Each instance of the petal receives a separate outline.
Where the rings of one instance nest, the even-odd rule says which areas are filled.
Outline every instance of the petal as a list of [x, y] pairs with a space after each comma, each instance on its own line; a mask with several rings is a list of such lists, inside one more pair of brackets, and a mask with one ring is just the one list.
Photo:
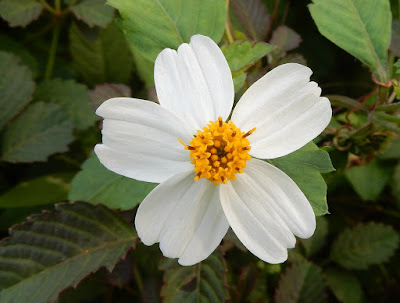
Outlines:
[[221, 207], [219, 198], [218, 187], [204, 179], [194, 182], [194, 171], [181, 173], [169, 179], [155, 188], [140, 205], [135, 220], [135, 225], [139, 236], [144, 244], [151, 245], [160, 241], [160, 248], [165, 257], [178, 258], [181, 265], [193, 265], [207, 258], [219, 244], [226, 233], [229, 226]]
[[232, 108], [234, 96], [233, 84], [230, 70], [227, 61], [219, 48], [212, 39], [201, 35], [196, 35], [191, 38], [190, 44], [183, 43], [177, 50], [165, 49], [160, 53], [155, 62], [155, 69], [154, 74], [156, 89], [159, 101], [162, 106], [167, 108], [181, 117], [191, 126], [192, 131], [203, 128], [210, 121], [216, 121], [219, 115], [225, 120], [228, 116]]
[[153, 102], [129, 98], [114, 98], [106, 101], [97, 109], [96, 113], [104, 118], [102, 131], [103, 143], [95, 146], [95, 151], [101, 163], [110, 170], [122, 175], [139, 180], [159, 183], [180, 172], [193, 169], [188, 151], [184, 149], [178, 139], [188, 142], [192, 136], [183, 121], [168, 110]]
[[325, 129], [331, 118], [332, 112], [329, 100], [324, 97], [320, 97], [321, 90], [315, 82], [309, 82], [312, 71], [307, 67], [293, 63], [288, 63], [275, 68], [251, 86], [244, 94], [235, 108], [231, 120], [244, 131], [250, 130], [256, 126], [256, 131], [249, 137], [251, 148], [250, 154], [255, 157], [266, 159], [284, 156], [300, 148], [313, 139]]
[[254, 254], [264, 261], [271, 263], [281, 263], [287, 259], [287, 248], [293, 247], [295, 242], [293, 234], [306, 239], [311, 236], [315, 230], [315, 218], [312, 208], [304, 195], [294, 182], [285, 174], [275, 167], [263, 161], [256, 159], [251, 159], [248, 163], [243, 174], [237, 174], [237, 180], [220, 187], [221, 201], [224, 212], [234, 232], [246, 247]]

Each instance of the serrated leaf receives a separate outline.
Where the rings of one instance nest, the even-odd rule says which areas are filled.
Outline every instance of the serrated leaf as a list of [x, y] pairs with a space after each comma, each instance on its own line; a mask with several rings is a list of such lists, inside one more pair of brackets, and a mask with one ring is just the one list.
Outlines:
[[393, 20], [392, 27], [392, 33], [390, 46], [389, 48], [392, 53], [397, 57], [400, 57], [400, 21], [398, 18], [397, 20]]
[[124, 256], [129, 248], [133, 247], [137, 238], [133, 228], [114, 213], [102, 205], [95, 206], [82, 202], [71, 204], [57, 204], [55, 212], [47, 212], [29, 218], [27, 222], [14, 227], [10, 231], [10, 237], [0, 242], [0, 303], [42, 303], [54, 301], [60, 292], [70, 286], [75, 286], [86, 276], [104, 266], [110, 271], [119, 259]]
[[349, 169], [345, 172], [345, 176], [352, 186], [356, 192], [363, 200], [368, 201], [376, 201], [383, 190], [390, 180], [390, 168], [382, 166], [375, 158], [371, 162], [364, 166], [356, 166]]
[[0, 129], [2, 129], [7, 122], [12, 118], [26, 105], [30, 102], [35, 86], [35, 84], [32, 79], [31, 71], [25, 66], [20, 64], [20, 59], [12, 54], [0, 51], [0, 74], [8, 76], [0, 77]]
[[224, 45], [221, 49], [227, 61], [232, 72], [238, 72], [253, 64], [273, 50], [275, 46], [265, 43], [261, 42], [241, 41], [236, 41], [228, 45]]
[[80, 30], [76, 24], [72, 24], [69, 32], [70, 42], [70, 49], [73, 61], [75, 67], [85, 80], [90, 85], [110, 82], [113, 83], [128, 83], [132, 72], [132, 57], [127, 44], [121, 32], [112, 24], [105, 29], [101, 29], [98, 33], [94, 33], [93, 30], [84, 32]]
[[44, 161], [52, 154], [59, 152], [64, 152], [68, 150], [68, 144], [73, 141], [72, 130], [72, 125], [67, 114], [63, 111], [61, 107], [55, 104], [46, 104], [42, 102], [38, 102], [31, 105], [9, 125], [4, 131], [2, 141], [2, 153], [1, 157], [3, 161], [14, 162], [21, 162]]
[[353, 228], [349, 228], [341, 233], [333, 244], [330, 257], [333, 261], [348, 269], [366, 269], [373, 264], [379, 264], [385, 262], [393, 255], [399, 244], [399, 236], [395, 230], [390, 226], [371, 222], [366, 224], [360, 224]]
[[312, 237], [308, 239], [299, 239], [299, 241], [302, 245], [304, 247], [305, 253], [306, 256], [309, 257], [315, 254], [325, 245], [328, 232], [328, 223], [326, 218], [324, 217], [317, 217], [316, 220], [317, 226], [316, 224], [316, 229]]
[[81, 20], [87, 24], [91, 27], [96, 26], [104, 27], [108, 26], [111, 22], [113, 18], [114, 14], [114, 10], [112, 7], [105, 5], [106, 0], [83, 0], [78, 3], [70, 7], [70, 9], [73, 13], [77, 19]]
[[197, 265], [191, 266], [182, 266], [177, 263], [176, 260], [164, 259], [159, 268], [164, 271], [164, 283], [161, 291], [161, 295], [164, 299], [164, 303], [187, 302], [217, 303], [224, 302], [227, 298], [227, 290], [225, 289], [226, 271], [226, 266], [221, 255], [217, 250], [206, 259]]
[[96, 156], [93, 156], [85, 161], [82, 166], [82, 171], [77, 174], [72, 181], [69, 196], [69, 200], [84, 200], [93, 203], [101, 203], [111, 208], [125, 210], [131, 209], [138, 205], [157, 184], [139, 181], [122, 176], [112, 172], [107, 169], [101, 164]]
[[115, 97], [132, 97], [131, 89], [129, 86], [122, 84], [106, 83], [99, 85], [95, 86], [93, 89], [89, 91], [89, 96], [91, 107], [96, 110], [98, 106], [108, 99]]
[[239, 22], [243, 26], [246, 31], [247, 35], [256, 41], [264, 41], [269, 32], [270, 20], [265, 4], [260, 0], [231, 0], [230, 3], [232, 9], [234, 13], [237, 17]]
[[343, 303], [359, 303], [363, 302], [363, 291], [361, 285], [356, 276], [349, 272], [342, 270], [331, 268], [326, 270], [324, 274], [330, 288], [338, 300]]
[[78, 83], [73, 80], [52, 79], [40, 83], [37, 88], [34, 95], [35, 100], [43, 101], [59, 105], [69, 116], [75, 127], [80, 130], [85, 129], [91, 126], [95, 123], [96, 117], [93, 109], [90, 108], [88, 90], [86, 86]]
[[300, 35], [290, 28], [286, 26], [279, 26], [273, 33], [269, 43], [276, 46], [276, 47], [272, 53], [273, 58], [276, 60], [284, 56], [285, 58], [286, 52], [290, 51], [298, 47], [302, 41]]
[[283, 171], [294, 180], [310, 202], [316, 216], [320, 216], [328, 213], [328, 207], [326, 199], [327, 186], [321, 174], [330, 172], [334, 170], [329, 155], [326, 151], [319, 149], [312, 141], [300, 149], [286, 156], [270, 160], [268, 161]]
[[[67, 173], [58, 173], [56, 174], [48, 175], [21, 182], [2, 195], [0, 197], [0, 208], [16, 208], [40, 205], [44, 205], [66, 200], [70, 186], [69, 183], [72, 175]], [[44, 196], [43, 193], [47, 193]]]
[[310, 302], [317, 303], [325, 301], [325, 286], [323, 280], [321, 269], [317, 266], [306, 261], [292, 264], [281, 277], [278, 287], [275, 294], [275, 303], [298, 303], [302, 302], [306, 303]]
[[377, 74], [379, 80], [384, 82], [388, 80], [387, 61], [387, 52], [391, 38], [391, 19], [392, 19], [389, 0], [313, 0], [313, 3], [309, 5], [309, 9], [320, 33], [337, 45], [357, 58], [365, 64], [369, 66], [372, 71]]
[[41, 13], [43, 9], [43, 5], [39, 2], [35, 0], [0, 0], [0, 16], [8, 22], [11, 27], [21, 26], [23, 27], [27, 25], [34, 20], [38, 18]]
[[119, 10], [122, 19], [120, 23], [120, 26], [124, 33], [131, 48], [136, 49], [145, 57], [151, 61], [155, 61], [158, 54], [165, 48], [177, 49], [179, 45], [185, 42], [189, 42], [191, 37], [195, 34], [201, 34], [212, 38], [215, 42], [219, 42], [223, 35], [225, 24], [225, 8], [224, 1], [206, 0], [137, 0], [133, 1], [127, 0], [108, 0], [107, 3]]

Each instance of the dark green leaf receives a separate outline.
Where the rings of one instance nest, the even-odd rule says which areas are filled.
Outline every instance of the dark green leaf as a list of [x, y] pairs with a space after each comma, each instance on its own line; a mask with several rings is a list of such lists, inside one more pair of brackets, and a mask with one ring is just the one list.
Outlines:
[[10, 162], [22, 162], [45, 161], [49, 155], [59, 152], [64, 152], [68, 150], [68, 144], [73, 141], [72, 130], [72, 125], [67, 114], [63, 111], [61, 107], [55, 104], [46, 104], [42, 102], [38, 102], [31, 105], [7, 127], [3, 135], [2, 142], [2, 160]]
[[43, 9], [42, 4], [35, 0], [0, 0], [0, 16], [8, 22], [11, 27], [19, 26], [23, 26], [23, 27], [27, 25], [34, 20], [38, 18], [41, 13]]
[[17, 208], [31, 206], [51, 204], [68, 199], [67, 198], [68, 192], [70, 187], [69, 182], [71, 178], [71, 174], [61, 173], [56, 173], [58, 174], [49, 175], [36, 178], [26, 181], [20, 183], [2, 195], [0, 197], [0, 208]]
[[361, 1], [355, 0], [313, 0], [313, 3], [309, 5], [309, 9], [314, 20], [321, 34], [357, 58], [365, 64], [369, 66], [372, 71], [377, 74], [378, 78], [384, 82], [388, 80], [387, 63], [387, 51], [390, 43], [391, 35], [391, 13], [389, 0], [365, 0]]
[[400, 205], [400, 185], [399, 187], [400, 181], [400, 162], [396, 167], [394, 171], [393, 178], [392, 192], [395, 197]]
[[93, 125], [96, 119], [93, 109], [90, 108], [88, 90], [86, 86], [78, 83], [73, 80], [52, 79], [40, 83], [33, 97], [37, 100], [43, 101], [56, 104], [62, 107], [64, 111], [68, 114], [75, 127], [80, 130], [85, 129]]
[[246, 31], [247, 35], [253, 40], [258, 41], [264, 41], [269, 32], [270, 22], [270, 18], [268, 14], [267, 9], [264, 3], [260, 0], [231, 0], [230, 3], [232, 9], [234, 13], [237, 17], [239, 22], [243, 26]]
[[62, 290], [70, 286], [75, 286], [86, 276], [104, 266], [109, 270], [113, 268], [118, 260], [125, 255], [127, 250], [134, 246], [137, 237], [133, 228], [114, 213], [102, 205], [95, 206], [82, 202], [71, 204], [57, 204], [55, 212], [47, 212], [30, 218], [26, 223], [13, 227], [10, 231], [10, 237], [0, 242], [0, 303], [42, 303], [54, 301]]
[[207, 258], [207, 259], [196, 265], [192, 266], [182, 266], [177, 263], [176, 260], [164, 259], [160, 269], [164, 271], [164, 284], [161, 290], [161, 295], [164, 299], [164, 303], [187, 302], [217, 303], [224, 302], [227, 298], [227, 290], [225, 289], [226, 277], [226, 267], [220, 252], [216, 251]]
[[363, 302], [363, 291], [361, 285], [356, 276], [349, 272], [342, 270], [332, 268], [325, 271], [325, 277], [327, 281], [330, 288], [339, 301], [343, 303], [359, 303]]
[[392, 139], [389, 143], [387, 147], [379, 156], [380, 159], [400, 159], [400, 138], [396, 138], [398, 139]]
[[394, 20], [392, 24], [392, 33], [390, 46], [389, 48], [396, 57], [400, 57], [400, 20]]
[[379, 196], [383, 190], [390, 180], [390, 168], [385, 167], [381, 165], [376, 159], [375, 159], [365, 166], [356, 166], [349, 169], [344, 173], [346, 177], [354, 189], [361, 198], [366, 201], [375, 201]]
[[303, 245], [305, 252], [305, 256], [309, 257], [315, 254], [325, 245], [328, 232], [328, 223], [326, 218], [324, 217], [317, 217], [316, 219], [317, 223], [316, 230], [312, 237], [308, 239], [299, 239], [299, 242]]
[[154, 86], [154, 62], [153, 62], [149, 60], [145, 57], [138, 51], [137, 50], [132, 48], [131, 51], [132, 49], [133, 58], [136, 69], [136, 71], [141, 79], [143, 80], [146, 86], [146, 88], [149, 88]]
[[281, 277], [275, 296], [275, 303], [299, 303], [303, 302], [306, 303], [310, 302], [317, 303], [325, 301], [325, 287], [320, 267], [305, 261], [291, 265]]
[[329, 155], [326, 151], [320, 149], [313, 143], [311, 142], [300, 149], [286, 156], [270, 160], [271, 163], [279, 168], [292, 178], [303, 192], [313, 208], [315, 215], [318, 216], [328, 213], [328, 207], [326, 197], [327, 186], [321, 174], [330, 172], [334, 170]]
[[233, 78], [232, 78], [234, 86], [235, 93], [236, 92], [238, 92], [243, 86], [245, 82], [247, 75], [247, 73], [241, 73], [238, 75], [234, 73], [232, 74]]
[[105, 27], [110, 24], [113, 18], [114, 14], [114, 9], [109, 6], [105, 5], [106, 0], [83, 0], [78, 3], [70, 7], [71, 10], [76, 17], [81, 20], [87, 24], [91, 27], [96, 26]]
[[69, 194], [69, 200], [85, 200], [89, 202], [96, 203], [100, 202], [111, 208], [126, 210], [131, 209], [138, 205], [157, 184], [138, 181], [114, 173], [105, 168], [99, 161], [96, 156], [93, 156], [82, 164], [82, 171], [76, 175], [71, 184], [71, 190]]
[[12, 54], [0, 51], [0, 75], [8, 75], [6, 76], [0, 77], [0, 129], [2, 129], [6, 123], [18, 113], [31, 99], [35, 86], [35, 84], [32, 79], [31, 71], [25, 66], [20, 64], [20, 59]]
[[215, 42], [219, 42], [223, 34], [225, 23], [225, 8], [224, 1], [208, 0], [137, 0], [133, 1], [127, 0], [108, 0], [107, 3], [119, 10], [122, 19], [120, 24], [131, 48], [136, 49], [145, 57], [151, 61], [154, 61], [159, 53], [165, 48], [177, 49], [180, 44], [190, 41], [190, 37], [196, 34], [200, 34], [211, 37]]
[[108, 82], [117, 83], [128, 83], [132, 72], [132, 57], [126, 41], [120, 32], [113, 23], [105, 29], [100, 30], [97, 35], [93, 30], [84, 32], [79, 29], [77, 25], [72, 24], [70, 31], [70, 49], [76, 69], [89, 84], [99, 84]]
[[393, 255], [399, 244], [399, 237], [396, 231], [390, 226], [371, 222], [366, 224], [360, 224], [353, 228], [348, 228], [340, 234], [334, 243], [331, 252], [331, 259], [348, 269], [366, 269], [369, 265], [382, 263], [388, 260]]
[[228, 45], [225, 45], [221, 48], [232, 72], [237, 72], [253, 64], [273, 50], [275, 46], [266, 43], [260, 42], [240, 41], [236, 41]]

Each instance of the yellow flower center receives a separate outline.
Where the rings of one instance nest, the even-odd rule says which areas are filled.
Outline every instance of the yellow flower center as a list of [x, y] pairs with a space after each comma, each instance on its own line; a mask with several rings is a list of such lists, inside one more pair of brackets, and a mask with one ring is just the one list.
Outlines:
[[246, 133], [242, 131], [234, 125], [232, 121], [227, 122], [223, 122], [220, 116], [217, 121], [211, 122], [200, 131], [199, 129], [194, 137], [188, 146], [180, 140], [179, 141], [186, 147], [184, 148], [190, 151], [191, 163], [195, 165], [194, 169], [196, 173], [195, 182], [202, 178], [206, 178], [216, 185], [220, 183], [226, 183], [230, 180], [236, 180], [235, 173], [242, 173], [246, 165], [246, 161], [252, 158], [248, 154], [250, 148], [250, 141], [246, 138], [256, 130], [254, 128]]

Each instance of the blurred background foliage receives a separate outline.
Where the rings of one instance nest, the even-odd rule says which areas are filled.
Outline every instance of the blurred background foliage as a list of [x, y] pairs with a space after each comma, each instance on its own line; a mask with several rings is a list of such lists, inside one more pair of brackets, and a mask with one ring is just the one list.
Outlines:
[[[400, 295], [400, 256], [398, 252], [400, 220], [400, 62], [400, 0], [133, 0], [100, 0], [0, 0], [0, 220], [0, 302], [247, 302], [394, 302]], [[94, 145], [101, 141], [101, 122], [94, 113], [97, 106], [112, 96], [129, 96], [156, 101], [153, 77], [154, 58], [165, 47], [175, 48], [196, 33], [206, 34], [219, 43], [232, 70], [237, 100], [250, 85], [275, 66], [289, 61], [308, 65], [314, 72], [312, 79], [318, 82], [332, 103], [334, 116], [328, 128], [313, 143], [286, 157], [271, 162], [282, 169], [295, 180], [311, 202], [317, 215], [328, 214], [325, 195], [329, 203], [329, 214], [317, 217], [317, 231], [311, 239], [299, 240], [285, 264], [267, 264], [248, 253], [230, 230], [214, 254], [200, 264], [190, 267], [181, 267], [173, 260], [163, 258], [157, 246], [145, 247], [139, 241], [133, 227], [135, 208], [156, 185], [129, 179], [106, 170], [92, 152]]]

